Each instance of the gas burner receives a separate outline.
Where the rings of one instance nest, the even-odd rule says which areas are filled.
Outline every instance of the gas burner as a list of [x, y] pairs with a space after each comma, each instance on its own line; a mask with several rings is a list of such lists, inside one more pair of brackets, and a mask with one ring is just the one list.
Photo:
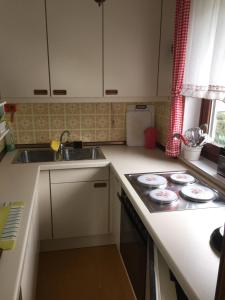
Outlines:
[[[128, 174], [125, 175], [128, 180], [139, 196], [151, 213], [187, 210], [199, 209], [216, 208], [225, 206], [225, 195], [222, 194], [209, 186], [205, 182], [200, 180], [190, 172], [183, 170], [185, 171], [168, 172], [164, 172]], [[160, 200], [155, 194], [159, 188]], [[170, 195], [172, 200], [168, 200]]]
[[153, 174], [145, 174], [138, 177], [137, 178], [138, 182], [139, 182], [144, 185], [150, 187], [154, 188], [157, 187], [166, 187], [167, 183], [167, 179], [165, 177]]
[[195, 182], [195, 178], [191, 175], [183, 173], [177, 173], [179, 174], [174, 174], [170, 175], [170, 180], [175, 183], [182, 184], [188, 184], [193, 183]]
[[199, 184], [194, 184], [192, 185], [183, 187], [180, 192], [182, 197], [183, 196], [188, 200], [196, 202], [206, 202], [214, 200], [216, 196], [214, 192], [209, 188], [201, 185]]
[[176, 193], [170, 190], [166, 189], [154, 189], [149, 192], [149, 195], [152, 200], [160, 204], [169, 204], [173, 203], [173, 202], [178, 200], [178, 197]]

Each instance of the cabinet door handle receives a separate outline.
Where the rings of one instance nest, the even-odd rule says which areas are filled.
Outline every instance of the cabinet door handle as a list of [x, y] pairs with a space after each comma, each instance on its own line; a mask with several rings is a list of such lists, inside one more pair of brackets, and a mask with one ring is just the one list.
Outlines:
[[33, 91], [34, 95], [48, 95], [48, 91], [45, 89], [34, 89]]
[[97, 182], [99, 183], [94, 183], [94, 188], [103, 188], [107, 187], [107, 183], [103, 182]]
[[53, 90], [53, 95], [67, 95], [67, 91], [65, 90]]
[[114, 89], [110, 90], [105, 90], [105, 94], [108, 95], [118, 95], [118, 90]]
[[95, 2], [97, 2], [100, 7], [103, 3], [104, 2], [106, 1], [104, 0], [95, 0]]

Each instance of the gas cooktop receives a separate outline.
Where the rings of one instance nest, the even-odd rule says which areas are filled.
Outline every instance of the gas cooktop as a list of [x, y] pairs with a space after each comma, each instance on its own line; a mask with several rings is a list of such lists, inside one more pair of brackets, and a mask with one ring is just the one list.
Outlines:
[[217, 208], [225, 205], [225, 196], [216, 190], [197, 178], [191, 172], [184, 170], [186, 171], [168, 172], [125, 174], [125, 175], [150, 212], [163, 212], [198, 209], [211, 208]]

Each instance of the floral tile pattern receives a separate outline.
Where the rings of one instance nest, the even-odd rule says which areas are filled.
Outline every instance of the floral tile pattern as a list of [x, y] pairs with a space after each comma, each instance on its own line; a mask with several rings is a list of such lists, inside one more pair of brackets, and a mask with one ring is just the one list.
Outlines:
[[95, 114], [96, 110], [96, 104], [94, 103], [84, 103], [82, 104], [81, 105], [81, 114]]
[[18, 143], [21, 144], [30, 144], [35, 143], [34, 131], [20, 131], [19, 137], [18, 139]]
[[64, 110], [65, 106], [63, 103], [51, 103], [49, 106], [49, 111], [51, 115], [55, 115], [64, 114]]
[[111, 108], [111, 107], [110, 103], [97, 103], [96, 106], [96, 114], [110, 114]]
[[81, 134], [80, 130], [70, 130], [69, 142], [70, 141], [77, 141], [81, 140]]
[[80, 114], [80, 104], [78, 103], [68, 103], [66, 104], [65, 105], [65, 113], [68, 114]]
[[21, 130], [33, 130], [34, 128], [33, 124], [33, 120], [32, 116], [28, 116], [22, 115], [23, 116], [18, 116], [17, 118], [17, 122], [18, 126], [20, 129]]
[[37, 115], [39, 116], [34, 116], [34, 126], [35, 130], [48, 130], [49, 128], [49, 117], [44, 115], [39, 115], [41, 116]]
[[33, 114], [36, 115], [48, 115], [49, 113], [49, 104], [47, 103], [37, 103], [33, 104]]
[[112, 116], [112, 128], [124, 128], [125, 126], [125, 114], [123, 115], [116, 115]]
[[23, 115], [32, 114], [33, 106], [32, 104], [26, 103], [20, 103], [19, 105], [18, 103], [16, 109], [17, 115], [21, 115], [19, 114]]
[[[126, 141], [126, 111], [128, 103], [23, 103], [17, 105], [17, 111], [14, 116], [14, 120], [10, 125], [16, 143], [22, 144], [29, 143], [47, 143], [54, 139], [59, 139], [61, 132], [67, 129], [71, 132], [69, 139], [71, 141], [78, 140], [82, 140], [86, 142], [97, 141]], [[155, 106], [155, 122], [157, 130], [157, 141], [163, 145], [167, 144], [166, 143], [170, 109], [170, 102], [155, 102], [149, 103]], [[10, 122], [10, 114], [6, 113], [6, 119]]]
[[111, 131], [110, 140], [113, 141], [124, 141], [126, 139], [125, 132], [123, 129], [112, 129]]
[[124, 115], [126, 111], [126, 104], [124, 103], [112, 103], [112, 113], [115, 114], [122, 114]]
[[65, 128], [65, 119], [64, 115], [52, 115], [50, 119], [50, 123], [51, 129], [60, 129], [64, 130]]
[[95, 136], [95, 140], [98, 141], [109, 141], [110, 139], [110, 132], [107, 128], [106, 130], [96, 130]]
[[84, 129], [95, 129], [95, 116], [93, 115], [83, 115], [85, 116], [81, 116], [81, 128]]
[[96, 115], [96, 128], [104, 128], [104, 129], [106, 128], [110, 128], [110, 116], [108, 115]]
[[95, 130], [82, 130], [81, 133], [81, 137], [82, 141], [87, 142], [94, 142], [95, 140]]
[[49, 131], [35, 131], [35, 135], [36, 143], [49, 143], [50, 138], [49, 137]]
[[71, 129], [80, 129], [80, 116], [78, 115], [67, 115], [66, 118], [66, 129], [70, 130]]

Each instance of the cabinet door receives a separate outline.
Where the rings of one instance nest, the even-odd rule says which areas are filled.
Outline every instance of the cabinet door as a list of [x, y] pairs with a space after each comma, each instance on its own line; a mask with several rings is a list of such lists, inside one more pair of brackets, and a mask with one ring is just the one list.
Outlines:
[[94, 0], [47, 0], [48, 38], [49, 42], [50, 70], [52, 96], [61, 95], [72, 97], [102, 97], [102, 9]]
[[118, 251], [120, 248], [120, 229], [121, 209], [121, 204], [119, 199], [117, 193], [121, 194], [121, 185], [118, 180], [113, 173], [111, 170], [110, 175], [110, 217], [111, 215], [110, 222], [110, 228], [113, 235], [114, 241], [116, 243]]
[[1, 38], [0, 59], [0, 91], [2, 97], [32, 97], [36, 93], [49, 94], [49, 88], [48, 64], [47, 51], [46, 29], [45, 18], [45, 9], [44, 0], [0, 0], [0, 34]]
[[39, 245], [39, 228], [38, 209], [37, 200], [36, 198], [35, 203], [33, 209], [32, 217], [32, 221], [30, 226], [28, 238], [27, 242], [25, 255], [22, 275], [21, 282], [21, 292], [20, 290], [22, 300], [31, 300], [35, 299], [36, 285], [36, 281], [38, 265]]
[[141, 96], [146, 97], [156, 95], [157, 85], [158, 62], [160, 27], [161, 5], [161, 1], [157, 0], [114, 0], [104, 2], [104, 87], [105, 95], [110, 94], [110, 89], [114, 93], [118, 92], [118, 96], [131, 96], [137, 97]]
[[53, 237], [57, 238], [78, 237], [105, 234], [108, 233], [108, 182], [81, 182], [71, 183], [53, 184], [51, 185], [52, 201], [53, 229]]
[[160, 53], [159, 66], [158, 89], [158, 96], [168, 96], [171, 94], [172, 78], [172, 69], [173, 59], [172, 50], [174, 30], [175, 11], [176, 5], [176, 0], [171, 0], [169, 1], [163, 1], [162, 14], [161, 34], [160, 43]]
[[39, 176], [38, 197], [39, 212], [40, 232], [40, 238], [41, 240], [52, 239], [52, 228], [51, 211], [50, 192], [50, 188], [49, 171], [41, 171]]

